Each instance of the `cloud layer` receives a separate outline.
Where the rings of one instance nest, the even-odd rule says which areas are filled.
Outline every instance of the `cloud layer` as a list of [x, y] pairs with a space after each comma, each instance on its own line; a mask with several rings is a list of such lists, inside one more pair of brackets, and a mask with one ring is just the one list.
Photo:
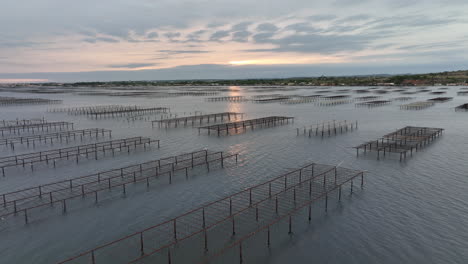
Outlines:
[[278, 65], [307, 65], [346, 64], [373, 65], [402, 67], [410, 61], [415, 65], [445, 65], [455, 58], [462, 60], [468, 59], [467, 50], [468, 2], [460, 0], [414, 0], [410, 1], [390, 0], [377, 1], [361, 0], [339, 0], [316, 3], [306, 0], [279, 1], [275, 0], [253, 2], [248, 0], [230, 1], [167, 0], [155, 1], [142, 0], [98, 1], [85, 0], [76, 2], [53, 0], [20, 0], [3, 3], [0, 12], [0, 73], [54, 72], [128, 70], [175, 68], [187, 65], [269, 64]]

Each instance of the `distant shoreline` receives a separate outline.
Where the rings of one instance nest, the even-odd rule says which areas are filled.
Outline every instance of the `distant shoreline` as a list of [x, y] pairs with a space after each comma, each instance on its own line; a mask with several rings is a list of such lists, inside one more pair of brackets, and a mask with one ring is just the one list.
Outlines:
[[176, 80], [154, 81], [125, 81], [91, 82], [73, 82], [69, 83], [47, 82], [36, 82], [4, 83], [0, 82], [0, 87], [30, 86], [65, 87], [120, 87], [124, 86], [128, 87], [147, 86], [269, 86], [267, 87], [276, 86], [468, 86], [468, 70], [464, 71], [456, 71], [435, 73], [417, 74], [393, 75], [385, 75], [345, 76], [298, 77], [292, 78], [268, 79], [230, 79], [223, 80], [219, 79], [205, 80]]

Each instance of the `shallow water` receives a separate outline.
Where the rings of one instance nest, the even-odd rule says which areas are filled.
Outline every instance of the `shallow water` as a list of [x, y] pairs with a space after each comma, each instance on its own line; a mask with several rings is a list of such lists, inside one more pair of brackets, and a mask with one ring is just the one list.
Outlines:
[[[455, 96], [459, 88], [451, 87], [446, 96], [453, 96], [454, 100], [420, 111], [401, 111], [398, 105], [440, 96], [423, 93], [412, 95], [418, 99], [372, 108], [356, 108], [353, 103], [327, 107], [305, 104], [205, 102], [203, 97], [150, 98], [87, 96], [68, 94], [45, 95], [3, 92], [0, 96], [34, 97], [64, 99], [64, 105], [0, 107], [0, 119], [26, 119], [44, 117], [48, 120], [75, 122], [75, 129], [96, 128], [113, 129], [112, 139], [136, 136], [144, 136], [161, 140], [161, 147], [104, 157], [98, 160], [89, 159], [79, 163], [59, 162], [56, 169], [40, 165], [34, 170], [9, 168], [6, 177], [0, 177], [0, 194], [57, 180], [79, 176], [205, 148], [216, 151], [226, 151], [240, 154], [238, 164], [209, 171], [197, 168], [187, 180], [183, 176], [172, 184], [162, 184], [148, 190], [134, 187], [124, 199], [117, 194], [96, 205], [91, 201], [77, 201], [65, 216], [58, 212], [31, 215], [29, 224], [25, 225], [22, 216], [0, 222], [0, 263], [53, 263], [183, 213], [198, 206], [264, 181], [311, 161], [363, 170], [367, 171], [364, 188], [340, 204], [332, 203], [328, 214], [318, 212], [309, 226], [305, 217], [292, 236], [279, 237], [273, 250], [265, 252], [264, 245], [257, 243], [250, 248], [259, 250], [246, 253], [247, 263], [398, 263], [468, 263], [468, 167], [465, 162], [468, 155], [468, 113], [454, 111], [454, 107], [467, 102], [467, 97]], [[149, 121], [129, 122], [122, 118], [92, 120], [87, 117], [45, 112], [48, 108], [93, 105], [98, 104], [130, 104], [164, 106], [171, 107], [171, 114], [186, 115], [199, 111], [206, 113], [233, 111], [246, 113], [246, 119], [275, 115], [293, 116], [296, 120], [288, 125], [250, 130], [237, 135], [221, 136], [199, 134], [197, 129], [183, 126], [168, 129], [152, 128]], [[356, 156], [353, 146], [382, 136], [407, 125], [445, 128], [443, 135], [431, 144], [401, 163], [396, 155], [377, 160], [374, 154]], [[326, 138], [297, 136], [296, 128], [329, 120], [359, 120], [359, 130]], [[216, 96], [266, 94], [249, 92], [248, 88], [232, 88], [241, 90], [222, 93]], [[314, 88], [269, 93], [314, 95]], [[1, 156], [12, 155], [11, 151], [1, 146]], [[238, 263], [227, 256], [219, 261], [223, 263]], [[406, 96], [396, 93], [388, 93], [383, 98]], [[32, 149], [18, 148], [15, 153], [29, 153]], [[372, 95], [349, 93], [354, 97]], [[46, 145], [35, 150], [52, 148]], [[347, 87], [335, 87], [331, 90], [345, 89]], [[78, 141], [66, 146], [78, 145]], [[63, 147], [57, 143], [54, 147]]]

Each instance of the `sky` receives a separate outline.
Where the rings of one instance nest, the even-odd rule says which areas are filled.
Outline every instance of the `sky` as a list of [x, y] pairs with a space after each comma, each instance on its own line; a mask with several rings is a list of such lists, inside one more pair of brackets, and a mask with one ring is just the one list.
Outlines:
[[79, 1], [57, 0], [0, 0], [0, 80], [63, 81], [150, 80], [302, 77], [306, 76], [417, 73], [468, 69], [468, 0], [337, 0], [322, 1], [306, 0], [131, 0], [83, 0]]

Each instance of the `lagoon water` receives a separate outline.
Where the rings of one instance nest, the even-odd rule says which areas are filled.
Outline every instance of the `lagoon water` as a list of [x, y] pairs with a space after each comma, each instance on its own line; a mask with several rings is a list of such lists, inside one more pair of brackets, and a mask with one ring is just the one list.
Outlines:
[[[179, 215], [201, 205], [267, 180], [312, 161], [367, 171], [363, 190], [358, 188], [351, 198], [348, 194], [341, 203], [331, 203], [327, 214], [318, 211], [310, 225], [304, 217], [293, 234], [275, 238], [275, 247], [267, 252], [259, 242], [246, 252], [246, 263], [468, 263], [468, 112], [454, 112], [454, 107], [468, 102], [468, 97], [457, 96], [458, 87], [450, 87], [446, 95], [455, 99], [420, 111], [400, 110], [398, 105], [437, 97], [426, 92], [409, 95], [392, 92], [382, 95], [382, 99], [406, 96], [416, 97], [410, 101], [395, 101], [388, 105], [372, 108], [356, 108], [354, 103], [325, 107], [311, 103], [295, 104], [236, 102], [205, 102], [206, 96], [190, 96], [159, 98], [78, 95], [70, 93], [58, 94], [38, 94], [2, 92], [0, 96], [33, 97], [63, 99], [63, 105], [0, 106], [0, 120], [26, 119], [43, 117], [47, 120], [75, 122], [75, 129], [96, 128], [113, 129], [113, 139], [135, 136], [144, 136], [161, 140], [161, 147], [104, 157], [98, 160], [89, 159], [79, 163], [59, 162], [56, 169], [42, 165], [34, 170], [9, 168], [6, 177], [0, 177], [0, 194], [11, 191], [115, 168], [202, 149], [239, 153], [239, 164], [207, 172], [203, 168], [194, 170], [187, 181], [184, 176], [177, 179], [172, 185], [162, 184], [148, 190], [129, 186], [127, 197], [123, 198], [117, 195], [94, 205], [93, 201], [77, 201], [65, 216], [60, 213], [32, 214], [29, 224], [25, 225], [22, 216], [0, 221], [0, 263], [55, 263], [84, 251]], [[247, 119], [274, 115], [295, 117], [294, 124], [251, 130], [236, 135], [224, 136], [209, 135], [189, 126], [165, 129], [153, 128], [148, 120], [161, 118], [157, 115], [146, 116], [141, 120], [129, 121], [125, 118], [90, 119], [85, 116], [62, 113], [49, 113], [46, 109], [103, 104], [125, 104], [170, 107], [173, 115], [183, 116], [195, 113], [242, 112]], [[357, 157], [353, 146], [375, 139], [407, 125], [445, 128], [443, 135], [432, 143], [400, 163], [397, 155], [391, 155], [379, 160], [371, 153]], [[302, 127], [330, 120], [358, 120], [359, 130], [326, 138], [297, 136], [295, 127]], [[298, 87], [291, 91], [255, 92], [248, 87], [230, 87], [230, 91], [221, 93], [215, 96], [275, 94], [273, 93], [310, 95], [323, 88]], [[352, 89], [346, 93], [356, 97], [376, 94], [357, 94], [352, 91], [363, 87], [332, 87], [328, 90]], [[239, 263], [228, 255], [219, 259], [219, 263]], [[12, 155], [12, 151], [1, 145], [0, 156]], [[34, 150], [18, 146], [15, 153], [28, 153]], [[48, 144], [35, 150], [52, 148]], [[53, 148], [66, 146], [55, 143]], [[440, 87], [429, 87], [433, 92]], [[69, 146], [81, 144], [73, 141]]]

